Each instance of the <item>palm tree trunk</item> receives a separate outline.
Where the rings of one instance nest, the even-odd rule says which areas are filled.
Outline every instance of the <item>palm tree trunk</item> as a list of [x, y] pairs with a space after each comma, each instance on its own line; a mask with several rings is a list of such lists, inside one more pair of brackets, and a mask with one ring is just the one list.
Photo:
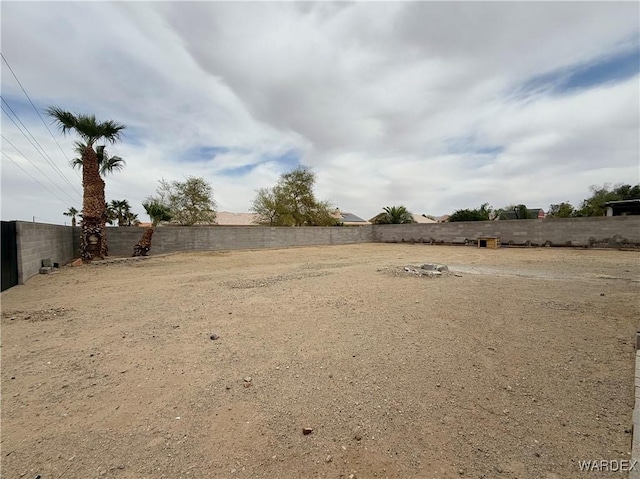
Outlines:
[[151, 247], [151, 241], [154, 230], [154, 227], [148, 227], [145, 231], [140, 241], [134, 246], [134, 250], [133, 257], [140, 256], [146, 256]]
[[103, 259], [106, 253], [105, 225], [106, 223], [105, 196], [104, 192], [105, 184], [100, 175], [97, 156], [91, 145], [84, 149], [82, 156], [83, 164], [83, 218], [81, 223], [82, 229], [80, 247], [81, 258], [88, 263], [93, 259]]

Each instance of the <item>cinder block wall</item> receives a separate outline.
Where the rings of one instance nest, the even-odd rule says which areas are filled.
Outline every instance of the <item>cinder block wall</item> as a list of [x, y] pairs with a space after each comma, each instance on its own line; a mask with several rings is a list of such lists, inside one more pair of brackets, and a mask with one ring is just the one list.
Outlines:
[[[374, 225], [355, 227], [302, 227], [298, 228], [245, 226], [179, 227], [158, 227], [154, 234], [150, 255], [182, 251], [281, 248], [291, 246], [333, 245], [376, 242], [431, 242], [453, 244], [463, 244], [467, 241], [473, 241], [482, 236], [498, 236], [503, 244], [512, 243], [516, 245], [532, 244], [541, 246], [548, 242], [553, 246], [589, 246], [595, 244], [614, 246], [618, 244], [640, 245], [640, 216], [469, 222], [399, 225]], [[24, 222], [17, 222], [18, 276], [20, 284], [37, 273], [44, 257], [63, 264], [77, 256], [80, 228]], [[142, 227], [111, 227], [106, 230], [110, 256], [129, 256], [144, 232]]]
[[615, 237], [619, 241], [640, 246], [640, 216], [621, 216], [616, 217], [567, 218], [563, 219], [489, 221], [399, 225], [373, 225], [373, 242], [430, 242], [454, 244], [464, 244], [467, 240], [475, 241], [478, 237], [487, 236], [500, 237], [502, 244], [524, 245], [528, 243], [541, 246], [548, 242], [553, 246], [587, 246], [604, 242]]
[[[279, 248], [291, 246], [305, 246], [364, 243], [373, 241], [371, 226], [353, 227], [301, 227], [297, 228], [285, 227], [233, 226], [189, 227], [162, 226], [155, 229], [150, 255], [180, 251]], [[144, 229], [137, 227], [119, 227], [107, 229], [107, 238], [110, 255], [127, 256], [133, 254], [133, 247], [142, 236]]]
[[51, 258], [53, 262], [64, 264], [74, 258], [74, 232], [79, 235], [79, 228], [73, 228], [68, 226], [52, 225], [17, 221], [16, 225], [18, 266], [18, 281], [21, 285], [29, 278], [38, 273], [41, 266], [41, 259]]

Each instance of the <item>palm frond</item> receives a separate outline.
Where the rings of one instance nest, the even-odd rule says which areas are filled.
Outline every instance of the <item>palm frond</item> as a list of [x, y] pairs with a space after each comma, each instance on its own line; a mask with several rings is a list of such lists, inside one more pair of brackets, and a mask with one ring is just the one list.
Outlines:
[[114, 156], [100, 161], [100, 157], [99, 160], [100, 170], [100, 174], [104, 176], [109, 173], [122, 170], [126, 164], [125, 160], [118, 156]]
[[53, 106], [46, 108], [46, 113], [53, 118], [55, 123], [61, 131], [64, 136], [72, 130], [76, 129], [78, 120], [76, 116], [70, 112], [64, 110], [58, 107]]

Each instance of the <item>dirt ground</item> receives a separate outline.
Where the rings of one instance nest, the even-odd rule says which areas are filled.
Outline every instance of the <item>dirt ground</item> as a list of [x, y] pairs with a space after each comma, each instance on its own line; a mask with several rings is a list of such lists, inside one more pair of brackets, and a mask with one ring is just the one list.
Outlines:
[[[121, 478], [455, 478], [582, 478], [578, 460], [630, 460], [633, 395], [635, 329], [639, 319], [640, 252], [541, 248], [500, 250], [404, 244], [367, 244], [272, 250], [180, 254], [119, 263], [87, 265], [37, 277], [2, 293], [2, 431], [1, 438], [2, 478], [54, 479]], [[404, 265], [441, 262], [461, 276], [421, 277], [404, 271]], [[623, 477], [618, 473], [598, 473], [588, 477]]]

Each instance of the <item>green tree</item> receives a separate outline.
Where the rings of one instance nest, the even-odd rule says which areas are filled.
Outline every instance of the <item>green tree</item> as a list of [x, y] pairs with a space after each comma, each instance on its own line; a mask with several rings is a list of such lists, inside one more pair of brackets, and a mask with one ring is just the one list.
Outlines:
[[489, 217], [484, 215], [477, 209], [459, 209], [452, 213], [449, 218], [449, 222], [474, 221], [482, 221], [489, 220]]
[[272, 188], [264, 188], [257, 191], [251, 209], [258, 216], [257, 223], [272, 226], [331, 226], [337, 224], [337, 219], [333, 217], [329, 202], [317, 200], [313, 191], [316, 178], [314, 173], [309, 169], [304, 167], [299, 167], [289, 172], [282, 174], [277, 184]]
[[74, 227], [76, 226], [76, 217], [79, 213], [79, 212], [76, 208], [72, 207], [70, 207], [67, 212], [64, 212], [63, 215], [71, 217], [71, 226]]
[[125, 214], [124, 220], [125, 222], [125, 226], [138, 226], [140, 225], [140, 221], [137, 214], [130, 211]]
[[183, 226], [191, 226], [197, 224], [211, 224], [215, 223], [216, 215], [216, 204], [213, 198], [213, 190], [211, 185], [202, 177], [188, 177], [185, 181], [181, 182], [177, 181], [169, 182], [164, 180], [160, 180], [156, 200], [161, 204], [167, 207], [172, 212], [172, 221]]
[[131, 208], [128, 200], [124, 199], [125, 200], [112, 200], [108, 205], [108, 214], [109, 218], [113, 220], [117, 220], [119, 226], [131, 226], [131, 222], [132, 216]]
[[384, 207], [382, 213], [373, 218], [372, 224], [405, 224], [414, 223], [415, 221], [411, 212], [404, 206], [392, 206], [390, 207]]
[[81, 138], [84, 147], [81, 154], [82, 167], [83, 203], [82, 232], [80, 244], [80, 253], [83, 260], [89, 262], [95, 258], [102, 258], [107, 255], [107, 246], [105, 234], [106, 213], [105, 190], [105, 184], [100, 175], [100, 165], [94, 146], [98, 141], [103, 140], [112, 144], [120, 140], [125, 126], [112, 120], [99, 122], [94, 115], [80, 114], [73, 114], [57, 107], [52, 106], [47, 109], [47, 114], [51, 116], [64, 136], [73, 131]]
[[133, 257], [140, 256], [146, 256], [151, 248], [152, 237], [155, 229], [160, 222], [170, 221], [173, 217], [172, 213], [168, 207], [160, 202], [157, 198], [150, 198], [142, 204], [145, 209], [152, 222], [152, 225], [146, 229], [138, 243], [134, 247]]
[[497, 210], [497, 215], [500, 220], [529, 219], [532, 219], [533, 217], [526, 206], [527, 205], [521, 204], [516, 205], [509, 205], [501, 209]]
[[285, 201], [278, 187], [271, 188], [262, 188], [256, 191], [256, 195], [253, 201], [251, 209], [258, 217], [257, 222], [262, 225], [275, 226], [284, 225], [284, 218], [286, 215]]
[[573, 206], [568, 202], [563, 202], [559, 204], [552, 204], [549, 206], [549, 210], [546, 217], [553, 218], [567, 218], [575, 216], [576, 212]]
[[628, 184], [618, 184], [613, 187], [605, 183], [602, 187], [594, 185], [590, 187], [592, 194], [589, 198], [583, 200], [581, 207], [575, 215], [583, 217], [594, 216], [602, 216], [606, 215], [606, 208], [605, 204], [610, 201], [617, 201], [640, 198], [640, 185], [632, 186]]
[[473, 209], [460, 209], [455, 211], [449, 218], [449, 222], [472, 221], [486, 221], [495, 217], [499, 212], [494, 211], [488, 203], [484, 203], [479, 208]]

